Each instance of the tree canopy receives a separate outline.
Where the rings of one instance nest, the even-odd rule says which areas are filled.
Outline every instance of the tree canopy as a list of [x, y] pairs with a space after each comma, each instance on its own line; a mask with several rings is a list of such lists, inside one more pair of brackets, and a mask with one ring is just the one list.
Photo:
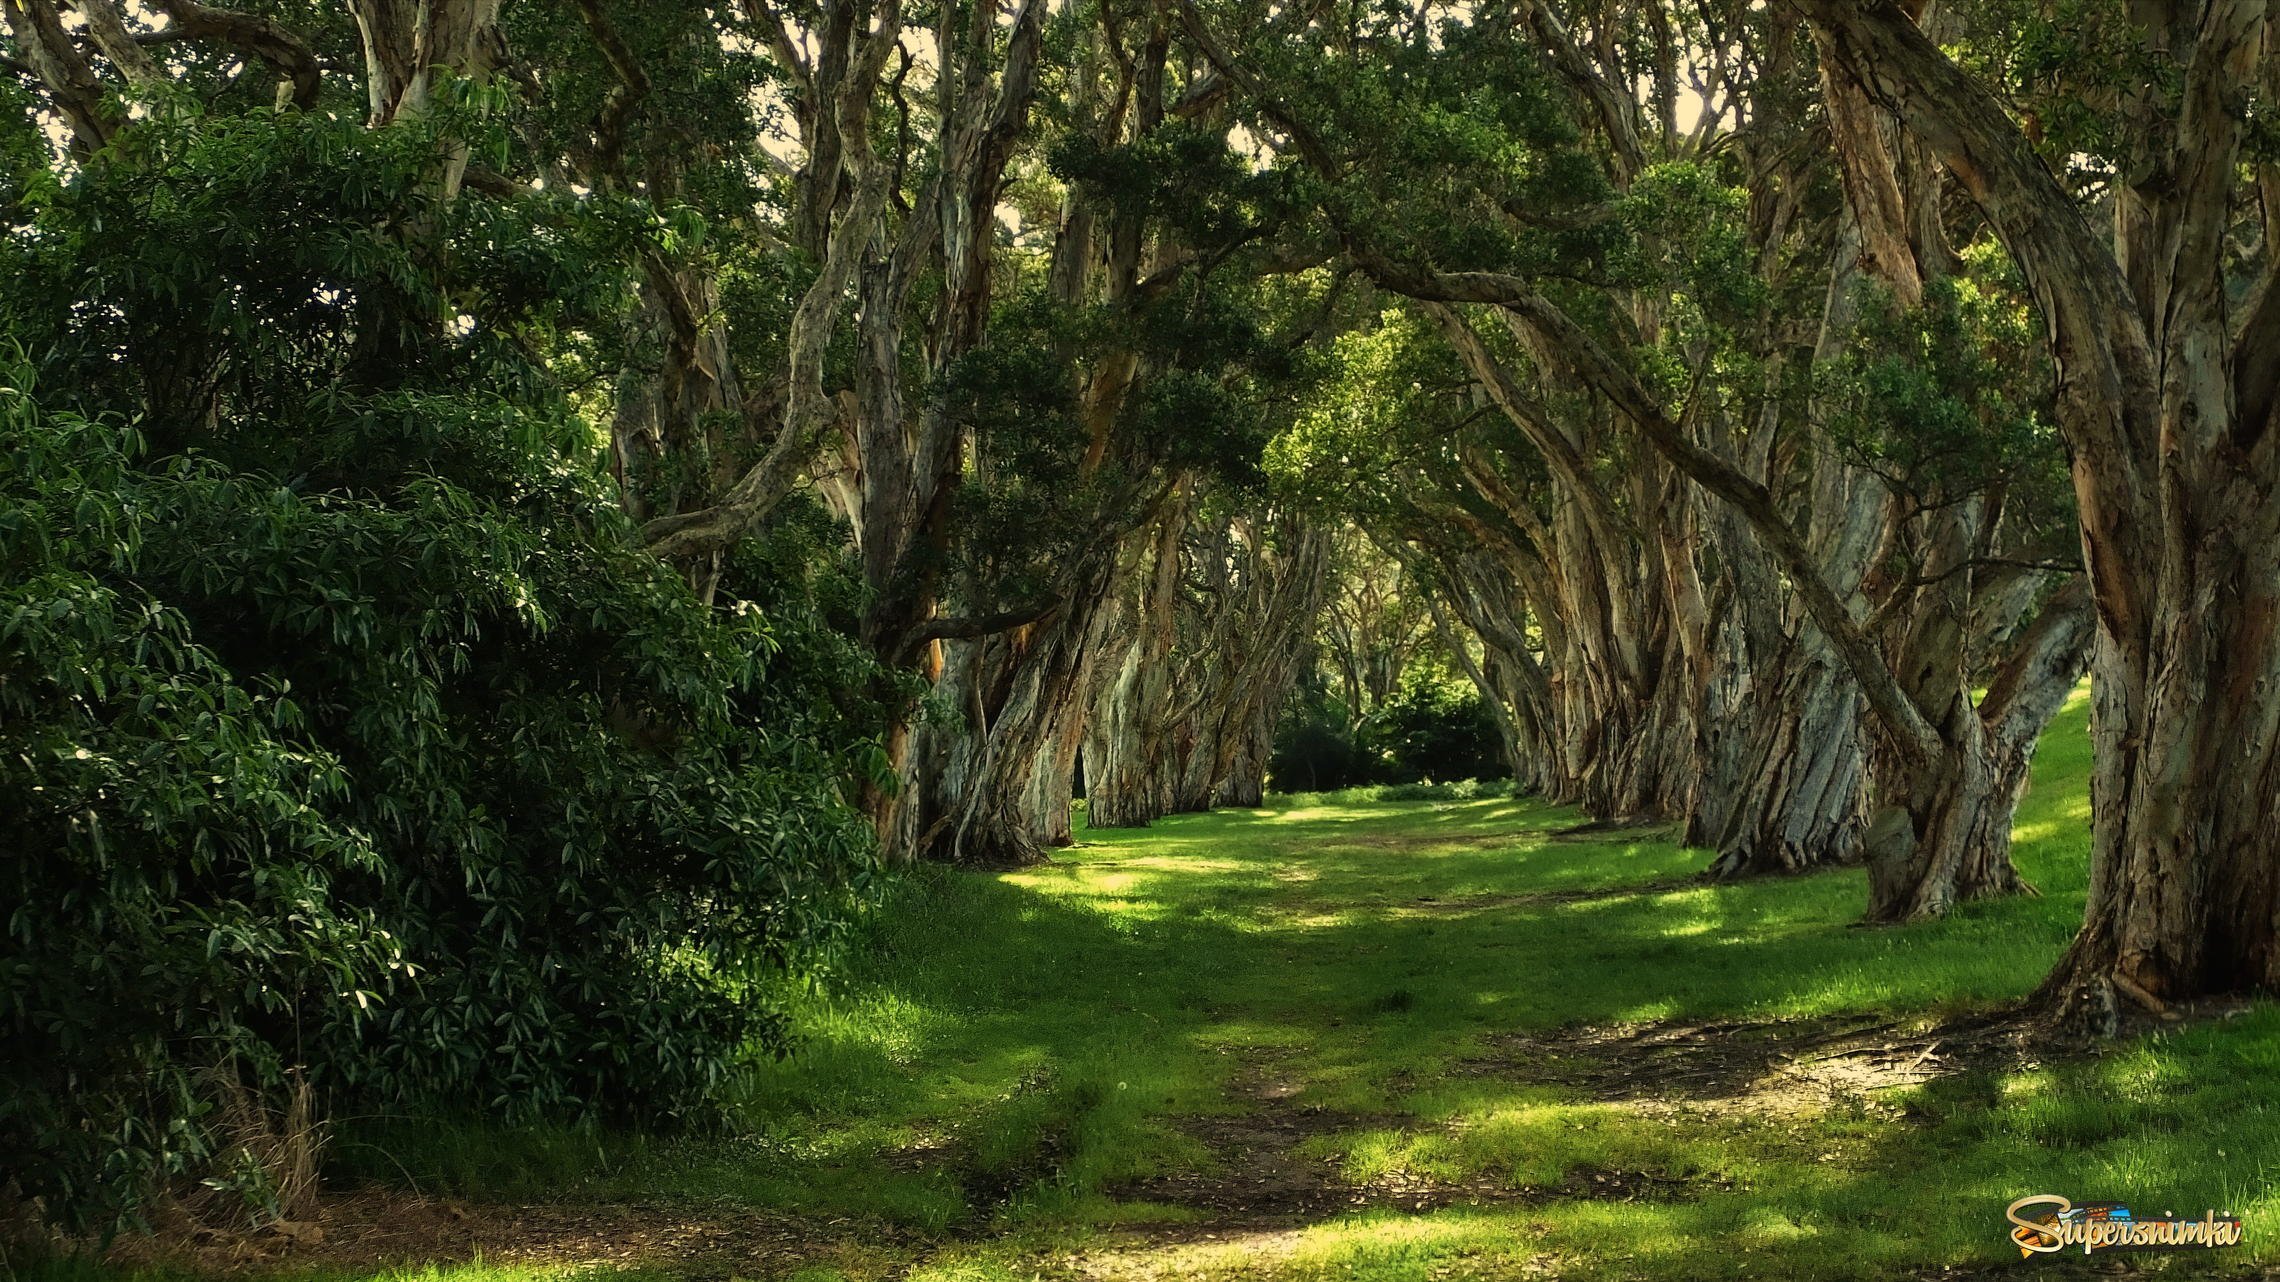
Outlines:
[[784, 1045], [764, 983], [828, 965], [886, 867], [1028, 864], [1071, 842], [1073, 801], [1102, 829], [1304, 789], [1496, 773], [1598, 821], [1671, 820], [1719, 879], [1865, 862], [1868, 921], [1914, 922], [2031, 888], [2010, 861], [2012, 820], [2038, 736], [2090, 671], [2097, 761], [2088, 919], [2040, 1000], [2099, 1026], [2210, 993], [2280, 987], [2280, 427], [2279, 15], [2260, 0], [2024, 0], [1951, 8], [1914, 0], [1337, 0], [1297, 7], [1238, 0], [736, 0], [663, 6], [616, 0], [0, 0], [0, 560], [0, 830], [12, 850], [0, 1156], [60, 1218], [104, 1224], [224, 1152], [223, 1102], [313, 1081], [337, 1105], [702, 1125], [737, 1057]]

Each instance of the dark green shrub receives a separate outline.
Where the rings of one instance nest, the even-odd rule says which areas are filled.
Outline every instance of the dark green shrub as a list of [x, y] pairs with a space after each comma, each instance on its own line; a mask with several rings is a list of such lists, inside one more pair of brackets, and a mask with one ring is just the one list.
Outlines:
[[1498, 778], [1508, 773], [1494, 716], [1476, 691], [1466, 684], [1419, 679], [1405, 682], [1401, 690], [1365, 726], [1366, 740], [1376, 747], [1385, 765], [1381, 778], [1396, 783]]
[[1381, 778], [1384, 764], [1346, 725], [1342, 711], [1327, 699], [1301, 696], [1278, 724], [1269, 763], [1268, 780], [1273, 791], [1287, 793], [1329, 791], [1374, 782]]
[[373, 877], [383, 866], [373, 843], [336, 816], [348, 782], [338, 762], [306, 741], [303, 713], [275, 684], [242, 683], [195, 640], [188, 620], [126, 581], [145, 522], [126, 465], [130, 433], [37, 412], [18, 388], [0, 396], [0, 807], [1, 887], [10, 908], [0, 966], [0, 1162], [25, 1189], [75, 1221], [126, 1204], [149, 1178], [186, 1172], [208, 1156], [200, 1073], [228, 1065], [275, 1081], [293, 1047], [286, 1038], [307, 1008], [324, 1006], [352, 1037], [371, 1000], [402, 976], [402, 955], [370, 906], [343, 902], [341, 882]]
[[[1379, 785], [1405, 785], [1462, 780], [1492, 780], [1509, 775], [1494, 715], [1472, 687], [1431, 666], [1422, 666], [1407, 675], [1395, 695], [1350, 731], [1341, 705], [1320, 691], [1301, 691], [1279, 723], [1269, 769], [1270, 787], [1281, 793], [1322, 793]], [[1387, 792], [1384, 799], [1404, 799]]]
[[10, 447], [0, 468], [0, 549], [9, 585], [0, 599], [0, 832], [11, 852], [0, 1161], [61, 1211], [126, 1206], [150, 1177], [197, 1169], [215, 1142], [200, 1128], [210, 1070], [269, 1088], [296, 1066], [334, 1103], [394, 1112], [475, 1106], [500, 1115], [691, 1117], [752, 1040], [777, 1042], [772, 1015], [746, 999], [745, 978], [829, 942], [867, 875], [867, 831], [839, 797], [850, 762], [831, 756], [798, 675], [772, 669], [770, 627], [756, 611], [711, 615], [666, 570], [629, 548], [597, 485], [526, 458], [520, 511], [431, 477], [384, 498], [298, 495], [273, 480], [187, 459], [146, 474], [128, 464], [128, 435], [66, 415], [41, 415], [19, 390], [5, 397]]
[[730, 565], [717, 609], [635, 545], [588, 425], [545, 377], [546, 359], [573, 360], [619, 278], [606, 249], [628, 231], [621, 208], [431, 201], [432, 137], [295, 114], [212, 121], [166, 114], [44, 196], [0, 245], [0, 320], [29, 355], [0, 376], [0, 827], [9, 918], [0, 956], [0, 1167], [67, 1222], [107, 1225], [167, 1178], [225, 1178], [237, 1167], [216, 1110], [248, 1093], [273, 1096], [298, 1069], [334, 1114], [703, 1120], [741, 1057], [782, 1046], [781, 1028], [750, 980], [830, 949], [871, 877], [870, 830], [844, 798], [878, 763], [866, 740], [873, 669], [831, 625], [851, 607], [813, 512], [790, 512]]

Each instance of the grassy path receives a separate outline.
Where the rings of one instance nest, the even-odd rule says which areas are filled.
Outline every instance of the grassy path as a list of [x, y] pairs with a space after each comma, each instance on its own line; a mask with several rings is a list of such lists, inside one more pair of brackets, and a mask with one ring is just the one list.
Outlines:
[[1147, 831], [1094, 832], [1050, 866], [995, 877], [937, 873], [905, 887], [854, 973], [796, 1002], [804, 1052], [745, 1083], [755, 1134], [735, 1141], [628, 1142], [577, 1135], [398, 1134], [361, 1137], [372, 1172], [459, 1201], [420, 1204], [466, 1221], [446, 1273], [552, 1274], [600, 1267], [691, 1278], [996, 1280], [1037, 1278], [1918, 1277], [2004, 1265], [2002, 1207], [2031, 1191], [2243, 1212], [2253, 1245], [2226, 1263], [2280, 1260], [2261, 1228], [2280, 1224], [2280, 1019], [2267, 1009], [2062, 1064], [1985, 1063], [1925, 1031], [1933, 1021], [2023, 994], [2063, 945], [2079, 911], [2086, 842], [2084, 708], [2077, 698], [2046, 742], [2019, 826], [2018, 860], [2043, 897], [1969, 907], [1947, 923], [1885, 931], [1853, 928], [1865, 890], [1858, 870], [1724, 887], [1689, 880], [1704, 858], [1651, 831], [1561, 835], [1577, 817], [1525, 801], [1311, 804], [1179, 818]]

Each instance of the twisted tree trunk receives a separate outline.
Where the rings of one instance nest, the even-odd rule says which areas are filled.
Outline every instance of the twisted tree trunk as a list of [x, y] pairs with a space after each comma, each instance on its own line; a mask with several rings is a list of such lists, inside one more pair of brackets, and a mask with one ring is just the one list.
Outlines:
[[1107, 646], [1085, 736], [1087, 824], [1096, 827], [1144, 827], [1170, 810], [1172, 774], [1165, 763], [1172, 748], [1171, 687], [1180, 600], [1182, 543], [1192, 508], [1191, 486], [1183, 486], [1163, 515], [1133, 545], [1138, 555], [1138, 589], [1119, 594], [1112, 608]]
[[[1089, 822], [1096, 827], [1141, 826], [1166, 813], [1202, 811], [1221, 805], [1257, 806], [1263, 797], [1275, 722], [1309, 652], [1307, 641], [1321, 611], [1330, 541], [1329, 532], [1286, 516], [1261, 521], [1238, 514], [1199, 529], [1192, 514], [1165, 520], [1153, 536], [1146, 588], [1127, 604], [1136, 622], [1124, 629], [1125, 649], [1114, 676], [1101, 683], [1086, 744]], [[1189, 532], [1186, 563], [1195, 581], [1183, 592], [1178, 534]]]
[[1041, 862], [1050, 848], [1070, 843], [1069, 806], [1076, 729], [1104, 623], [1111, 573], [1104, 553], [1074, 578], [1064, 607], [1042, 621], [989, 636], [948, 643], [936, 700], [960, 715], [921, 721], [914, 734], [910, 793], [899, 806], [907, 850], [916, 857], [977, 866], [1008, 867]]
[[2280, 260], [2270, 250], [2280, 211], [2266, 205], [2263, 273], [2238, 317], [2229, 314], [2226, 251], [2246, 125], [2237, 105], [2280, 42], [2265, 0], [2208, 0], [2133, 7], [2145, 57], [2168, 72], [2137, 95], [2130, 179], [2115, 198], [2113, 238], [2098, 236], [1994, 98], [1887, 1], [1796, 0], [1828, 40], [1831, 59], [1947, 161], [2003, 239], [2034, 292], [2060, 368], [2060, 426], [2068, 438], [2096, 607], [2092, 878], [2084, 928], [2042, 989], [2046, 1000], [2110, 1015], [2116, 994], [2157, 1011], [2173, 1000], [2245, 987], [2280, 988], [2280, 861], [2267, 838], [2280, 819], [2280, 429], [2273, 395], [2280, 384]]
[[[1730, 504], [1714, 503], [1707, 519], [1730, 606], [1710, 695], [1716, 711], [1707, 718], [1722, 740], [1708, 752], [1716, 771], [1685, 837], [1716, 852], [1705, 874], [1713, 879], [1796, 872], [1858, 859], [1864, 823], [1865, 707], [1844, 658], [1789, 592], [1750, 524]], [[1805, 541], [1837, 596], [1855, 601], [1878, 541], [1886, 495], [1881, 481], [1844, 460], [1815, 430], [1819, 407], [1810, 405], [1802, 423], [1784, 420], [1782, 401], [1769, 394], [1763, 422], [1742, 441], [1717, 441], [1734, 466], [1771, 490], [1779, 485], [1777, 442], [1802, 427], [1811, 456]], [[1861, 257], [1858, 223], [1845, 213], [1840, 220], [1813, 358], [1816, 364], [1836, 358], [1854, 321], [1853, 295]], [[1781, 377], [1781, 364], [1772, 362], [1767, 384]]]

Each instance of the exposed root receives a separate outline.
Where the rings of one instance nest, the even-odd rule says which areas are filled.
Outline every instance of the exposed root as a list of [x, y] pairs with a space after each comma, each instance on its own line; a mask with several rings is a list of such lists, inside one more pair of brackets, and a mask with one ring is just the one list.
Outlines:
[[1736, 849], [1718, 855], [1697, 876], [1698, 881], [1715, 884], [1743, 884], [1754, 881], [1804, 876], [1845, 868], [1860, 868], [1861, 862], [1858, 856], [1835, 858], [1808, 858], [1801, 851], [1759, 852]]

